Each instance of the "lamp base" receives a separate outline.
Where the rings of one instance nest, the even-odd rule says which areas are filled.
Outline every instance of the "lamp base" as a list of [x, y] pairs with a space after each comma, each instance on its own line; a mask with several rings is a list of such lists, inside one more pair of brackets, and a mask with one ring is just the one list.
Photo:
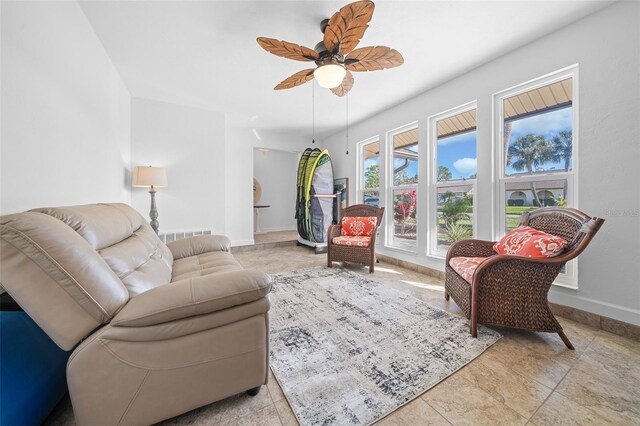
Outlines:
[[151, 198], [151, 203], [150, 212], [149, 214], [151, 219], [150, 224], [153, 229], [156, 233], [157, 235], [159, 232], [159, 221], [157, 220], [158, 216], [158, 212], [156, 207], [155, 198], [155, 194], [156, 192], [152, 185], [149, 191]]

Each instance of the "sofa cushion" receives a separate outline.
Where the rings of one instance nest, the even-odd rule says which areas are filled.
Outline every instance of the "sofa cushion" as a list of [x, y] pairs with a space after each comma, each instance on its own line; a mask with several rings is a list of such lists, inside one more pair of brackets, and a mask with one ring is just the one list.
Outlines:
[[230, 271], [241, 270], [243, 269], [230, 252], [222, 251], [215, 251], [193, 256], [176, 259], [173, 264], [172, 282], [194, 277], [213, 274]]
[[469, 283], [471, 283], [473, 275], [478, 266], [487, 258], [485, 257], [455, 257], [450, 259], [449, 264], [462, 278]]
[[68, 225], [90, 244], [105, 261], [126, 287], [131, 297], [150, 289], [170, 282], [173, 259], [171, 252], [159, 238], [144, 218], [130, 206], [120, 203], [98, 204], [67, 207], [45, 208], [33, 210], [53, 217]]
[[112, 321], [111, 325], [120, 326], [142, 327], [164, 323], [223, 310], [239, 305], [252, 302], [264, 297], [270, 292], [272, 283], [270, 276], [262, 272], [247, 270], [238, 270], [209, 275], [187, 278], [149, 291], [131, 299]]
[[346, 216], [348, 217], [343, 217], [341, 223], [342, 227], [341, 236], [371, 236], [376, 229], [377, 225], [377, 217], [373, 216], [369, 217], [354, 217]]
[[567, 243], [564, 239], [527, 226], [521, 226], [509, 232], [492, 247], [499, 254], [516, 255], [534, 258], [546, 258], [556, 256], [562, 252]]
[[41, 208], [30, 210], [36, 212], [43, 213], [56, 218], [69, 226], [80, 235], [96, 250], [111, 246], [131, 236], [145, 221], [140, 214], [128, 205], [119, 203], [95, 204], [63, 207]]
[[371, 237], [367, 236], [339, 236], [332, 239], [332, 243], [336, 245], [346, 246], [365, 247], [369, 247], [371, 241]]

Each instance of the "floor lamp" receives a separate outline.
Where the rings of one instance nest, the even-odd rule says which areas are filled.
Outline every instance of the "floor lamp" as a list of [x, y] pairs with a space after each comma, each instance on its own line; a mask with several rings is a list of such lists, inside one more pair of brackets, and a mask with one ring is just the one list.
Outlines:
[[166, 172], [164, 168], [148, 166], [138, 166], [140, 167], [135, 167], [132, 182], [132, 187], [148, 187], [151, 198], [151, 206], [149, 215], [151, 220], [150, 225], [158, 235], [159, 230], [158, 213], [156, 206], [155, 199], [156, 188], [167, 187], [167, 181]]

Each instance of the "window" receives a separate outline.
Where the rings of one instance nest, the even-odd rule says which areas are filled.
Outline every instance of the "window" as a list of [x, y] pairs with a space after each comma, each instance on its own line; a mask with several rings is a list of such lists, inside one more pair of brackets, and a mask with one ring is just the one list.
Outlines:
[[475, 237], [475, 218], [474, 213], [476, 186], [477, 158], [476, 127], [476, 104], [473, 102], [430, 118], [431, 139], [432, 143], [431, 198], [430, 228], [431, 232], [429, 254], [438, 257], [444, 257], [449, 247], [454, 241]]
[[370, 140], [364, 141], [359, 144], [359, 161], [360, 167], [358, 187], [358, 202], [374, 206], [379, 206], [380, 202], [379, 198], [380, 192], [380, 144], [377, 137]]
[[416, 124], [411, 124], [400, 129], [389, 133], [387, 138], [390, 150], [388, 171], [390, 176], [389, 193], [390, 204], [393, 220], [387, 222], [390, 227], [387, 231], [389, 246], [410, 250], [416, 250], [417, 232], [417, 215], [418, 199], [417, 195], [418, 175], [418, 130]]
[[[576, 89], [577, 67], [570, 68], [503, 92], [495, 96], [497, 150], [499, 219], [496, 232], [498, 237], [518, 226], [522, 214], [546, 206], [576, 206], [576, 179], [575, 154], [577, 145], [576, 122]], [[557, 283], [576, 288], [577, 282], [575, 262], [568, 264]]]

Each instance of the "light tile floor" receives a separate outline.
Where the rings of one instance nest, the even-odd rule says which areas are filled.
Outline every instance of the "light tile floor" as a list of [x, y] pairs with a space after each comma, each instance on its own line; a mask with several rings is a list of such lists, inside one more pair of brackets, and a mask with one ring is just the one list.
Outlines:
[[[576, 351], [568, 351], [557, 335], [500, 329], [504, 337], [474, 361], [433, 388], [380, 421], [379, 425], [510, 425], [526, 424], [539, 425], [600, 425], [604, 424], [627, 425], [640, 425], [640, 343], [571, 321], [559, 318]], [[254, 398], [242, 394], [198, 409], [162, 423], [169, 425], [297, 425], [296, 419], [275, 378], [271, 375], [269, 384]], [[371, 278], [403, 291], [408, 292], [426, 302], [458, 315], [460, 311], [453, 301], [447, 303], [443, 297], [443, 284], [441, 280], [381, 262]], [[244, 267], [275, 273], [310, 267], [324, 267], [327, 255], [316, 255], [310, 248], [290, 246], [257, 251], [237, 252], [236, 257]], [[69, 399], [63, 401], [46, 423], [54, 425], [74, 424]], [[365, 268], [353, 265], [347, 268], [370, 277]]]

